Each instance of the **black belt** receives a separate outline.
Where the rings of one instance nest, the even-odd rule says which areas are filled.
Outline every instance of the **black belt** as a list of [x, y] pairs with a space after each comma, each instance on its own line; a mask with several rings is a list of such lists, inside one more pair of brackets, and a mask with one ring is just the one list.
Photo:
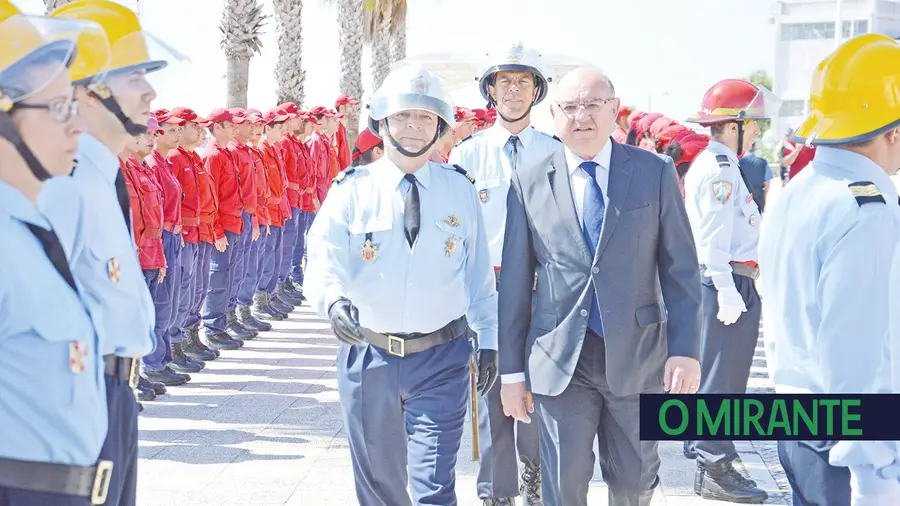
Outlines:
[[138, 359], [134, 358], [122, 357], [110, 354], [104, 356], [105, 370], [106, 375], [119, 379], [128, 383], [133, 390], [137, 385], [139, 374], [139, 364]]
[[23, 461], [0, 458], [0, 487], [13, 488], [43, 493], [50, 493], [90, 499], [92, 505], [105, 504], [112, 475], [113, 462], [102, 460], [95, 466], [88, 467], [41, 462]]
[[465, 315], [449, 323], [437, 331], [425, 334], [420, 333], [404, 334], [386, 334], [378, 333], [366, 328], [361, 328], [361, 332], [366, 342], [384, 350], [395, 356], [402, 357], [427, 350], [452, 341], [465, 335], [468, 328]]

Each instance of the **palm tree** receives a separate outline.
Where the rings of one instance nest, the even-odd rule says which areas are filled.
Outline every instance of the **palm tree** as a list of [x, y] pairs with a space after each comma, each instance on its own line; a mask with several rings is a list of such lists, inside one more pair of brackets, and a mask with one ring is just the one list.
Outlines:
[[71, 2], [73, 0], [44, 0], [45, 5], [47, 14], [51, 13], [54, 10], [63, 5]]
[[366, 9], [365, 38], [372, 45], [372, 57], [373, 87], [377, 89], [387, 75], [393, 62], [405, 58], [406, 48], [406, 33], [405, 24], [407, 9], [407, 0], [375, 0], [373, 9]]
[[[369, 3], [365, 5], [359, 0], [337, 0], [340, 48], [341, 52], [340, 93], [359, 99], [363, 96], [362, 75], [361, 67], [362, 63], [364, 24], [364, 11], [373, 8], [369, 5], [375, 0], [364, 0]], [[348, 137], [352, 143], [358, 134], [358, 106], [354, 106], [347, 120]]]
[[391, 59], [392, 63], [406, 58], [406, 1], [402, 1], [402, 8], [395, 7], [392, 11], [393, 16], [391, 42]]
[[223, 37], [221, 44], [227, 59], [227, 98], [226, 103], [227, 107], [247, 107], [247, 96], [249, 76], [249, 66], [251, 58], [261, 52], [262, 44], [259, 36], [268, 16], [262, 13], [262, 7], [257, 0], [225, 0], [225, 6], [220, 27]]
[[277, 24], [277, 39], [279, 55], [274, 74], [277, 85], [278, 103], [293, 102], [302, 105], [305, 97], [304, 85], [305, 81], [305, 72], [302, 68], [302, 14], [303, 0], [274, 0], [274, 6]]

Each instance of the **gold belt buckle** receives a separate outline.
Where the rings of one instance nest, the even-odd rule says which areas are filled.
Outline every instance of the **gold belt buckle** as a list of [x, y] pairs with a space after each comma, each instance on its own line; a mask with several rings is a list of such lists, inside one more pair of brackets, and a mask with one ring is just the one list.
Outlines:
[[388, 335], [388, 351], [390, 355], [401, 357], [401, 358], [405, 357], [405, 340], [392, 335]]
[[110, 485], [114, 464], [112, 461], [102, 460], [97, 464], [91, 492], [91, 505], [100, 505], [105, 503], [107, 498], [109, 485]]
[[138, 383], [139, 379], [139, 360], [135, 358], [129, 358], [130, 362], [129, 377], [128, 382], [131, 389], [135, 389]]

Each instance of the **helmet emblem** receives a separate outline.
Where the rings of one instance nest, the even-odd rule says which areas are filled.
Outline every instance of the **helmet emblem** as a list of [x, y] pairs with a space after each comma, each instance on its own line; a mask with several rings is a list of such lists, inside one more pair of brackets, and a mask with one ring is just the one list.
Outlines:
[[516, 63], [523, 59], [524, 49], [521, 43], [516, 43], [511, 46], [508, 53], [507, 58], [508, 62], [512, 63]]
[[417, 94], [427, 94], [428, 90], [428, 83], [425, 76], [420, 75], [411, 80], [411, 92]]

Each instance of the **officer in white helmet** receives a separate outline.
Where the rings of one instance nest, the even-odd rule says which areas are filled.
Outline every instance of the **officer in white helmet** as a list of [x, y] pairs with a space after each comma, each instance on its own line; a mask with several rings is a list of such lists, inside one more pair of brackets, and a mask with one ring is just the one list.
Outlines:
[[[339, 393], [353, 464], [357, 497], [361, 506], [456, 505], [455, 468], [464, 425], [472, 344], [467, 338], [467, 326], [478, 334], [482, 346], [497, 346], [497, 297], [481, 207], [471, 176], [461, 169], [428, 161], [434, 144], [454, 122], [453, 102], [438, 79], [422, 66], [412, 65], [393, 70], [369, 103], [369, 129], [385, 140], [385, 156], [371, 164], [348, 168], [337, 176], [308, 234], [309, 247], [306, 289], [317, 312], [329, 318], [340, 345], [337, 361]], [[496, 379], [496, 366], [487, 370], [493, 376], [479, 379], [487, 385]]]
[[[489, 55], [479, 81], [481, 94], [498, 113], [495, 125], [479, 132], [460, 143], [451, 153], [450, 162], [462, 167], [473, 175], [484, 215], [492, 262], [498, 281], [500, 270], [505, 228], [507, 196], [513, 171], [533, 170], [553, 152], [561, 147], [561, 142], [531, 126], [531, 109], [545, 98], [548, 92], [549, 79], [539, 53], [517, 42]], [[501, 403], [500, 384], [481, 395], [479, 412], [480, 468], [476, 490], [484, 505], [500, 506], [514, 504], [514, 497], [522, 494], [525, 506], [541, 505], [539, 434], [537, 423], [525, 424], [505, 415]], [[524, 375], [509, 375], [500, 379], [504, 382], [524, 382]], [[495, 343], [482, 344], [479, 354], [494, 353]], [[518, 461], [524, 463], [520, 486]], [[489, 364], [485, 357], [479, 356], [479, 364]]]

